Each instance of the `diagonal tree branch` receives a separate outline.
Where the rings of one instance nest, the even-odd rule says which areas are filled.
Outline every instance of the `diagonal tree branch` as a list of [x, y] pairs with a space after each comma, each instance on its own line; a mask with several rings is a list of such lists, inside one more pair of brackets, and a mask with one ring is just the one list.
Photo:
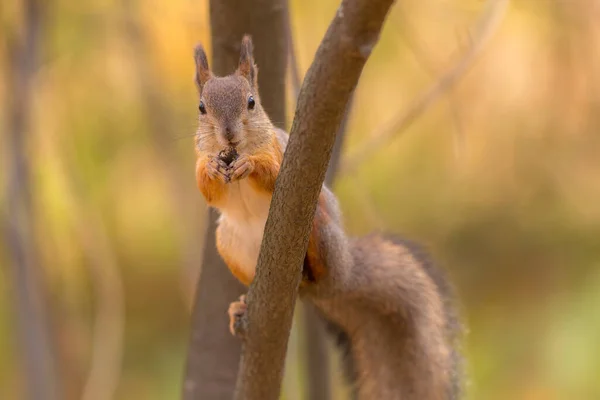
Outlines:
[[507, 8], [509, 0], [488, 0], [483, 13], [477, 24], [474, 39], [465, 54], [450, 68], [429, 88], [414, 100], [409, 107], [390, 121], [376, 130], [366, 142], [360, 145], [352, 152], [343, 158], [340, 173], [345, 175], [355, 170], [360, 164], [373, 155], [399, 133], [403, 131], [409, 126], [438, 99], [440, 95], [454, 85], [468, 72], [498, 28]]
[[[317, 313], [313, 306], [306, 302], [303, 305], [303, 311], [305, 343], [308, 344], [307, 352], [306, 374], [308, 378], [308, 399], [313, 400], [326, 400], [331, 398], [331, 385], [330, 360], [328, 350], [328, 346], [324, 323]], [[345, 111], [343, 119], [337, 132], [328, 168], [325, 177], [325, 185], [332, 189], [334, 184], [346, 135], [354, 95], [352, 94]]]
[[[303, 332], [304, 337], [306, 361], [304, 368], [307, 379], [307, 398], [311, 400], [327, 400], [331, 398], [331, 383], [330, 360], [324, 323], [321, 319], [312, 305], [306, 302], [302, 306]], [[289, 53], [290, 71], [292, 91], [296, 101], [300, 92], [301, 80], [294, 42], [294, 38], [288, 0], [286, 14], [286, 23]], [[339, 162], [345, 132], [349, 113], [347, 109], [337, 134], [325, 180], [325, 184], [331, 188]]]
[[[439, 75], [439, 66], [434, 65], [435, 63], [426, 55], [422, 45], [418, 39], [414, 27], [407, 18], [402, 18], [401, 23], [409, 30], [404, 35], [404, 40], [414, 57], [421, 67], [431, 78], [435, 78]], [[446, 97], [450, 115], [453, 123], [454, 141], [454, 154], [458, 160], [464, 151], [465, 143], [465, 135], [462, 128], [462, 123], [460, 119], [459, 109], [457, 97], [455, 91], [455, 86], [447, 88]], [[465, 53], [463, 49], [463, 42], [459, 38], [459, 48], [458, 52]]]
[[392, 4], [393, 0], [344, 0], [339, 8], [318, 50], [301, 89], [290, 137], [272, 199], [255, 276], [248, 293], [247, 329], [236, 393], [236, 399], [276, 400], [279, 395], [286, 349], [303, 262], [317, 202], [335, 139], [336, 132], [342, 120], [346, 106], [366, 61], [377, 41], [385, 18]]

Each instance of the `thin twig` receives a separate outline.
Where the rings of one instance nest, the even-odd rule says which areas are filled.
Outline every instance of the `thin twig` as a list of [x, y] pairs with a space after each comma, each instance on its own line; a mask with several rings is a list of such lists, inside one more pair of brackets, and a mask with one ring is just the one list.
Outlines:
[[353, 91], [344, 111], [344, 115], [337, 132], [335, 141], [330, 160], [326, 174], [325, 181], [326, 187], [333, 188], [334, 183], [338, 175], [338, 171], [340, 166], [341, 156], [348, 129], [351, 112], [354, 101], [355, 92]]
[[477, 25], [476, 33], [470, 47], [460, 60], [444, 73], [432, 86], [413, 101], [409, 107], [392, 120], [376, 130], [366, 142], [356, 147], [356, 150], [344, 157], [342, 163], [340, 173], [345, 175], [353, 171], [363, 162], [391, 140], [399, 133], [403, 131], [438, 99], [440, 94], [452, 87], [458, 80], [464, 76], [472, 66], [498, 28], [508, 6], [509, 0], [488, 0], [483, 13]]
[[294, 95], [294, 99], [296, 102], [300, 91], [300, 87], [302, 82], [300, 75], [298, 61], [296, 53], [292, 24], [291, 23], [291, 17], [289, 0], [286, 3], [286, 33], [288, 41], [289, 62], [290, 68], [290, 73], [292, 86], [292, 90]]
[[[87, 264], [97, 301], [93, 332], [92, 353], [89, 372], [83, 391], [82, 400], [100, 400], [114, 398], [120, 377], [123, 351], [123, 344], [125, 327], [124, 304], [124, 292], [122, 280], [113, 249], [101, 217], [96, 213], [86, 212], [82, 209], [77, 211], [78, 215], [77, 233], [88, 258]], [[74, 198], [75, 203], [83, 200]]]
[[372, 193], [361, 179], [353, 179], [354, 190], [353, 193], [355, 201], [359, 203], [358, 207], [363, 215], [367, 220], [371, 227], [381, 231], [387, 226], [381, 214], [376, 207], [377, 203], [373, 198]]
[[115, 253], [101, 215], [90, 206], [83, 193], [80, 177], [74, 175], [77, 169], [62, 166], [62, 175], [66, 178], [68, 188], [71, 198], [73, 216], [77, 236], [85, 252], [87, 259], [86, 265], [88, 269], [96, 301], [96, 313], [93, 325], [92, 344], [92, 351], [89, 372], [83, 389], [82, 400], [100, 400], [114, 398], [120, 378], [125, 327], [124, 294], [123, 283]]
[[[404, 40], [416, 60], [424, 71], [432, 78], [439, 76], [439, 67], [428, 57], [426, 55], [422, 45], [416, 37], [416, 33], [413, 24], [411, 24], [410, 19], [403, 19], [402, 24], [406, 29], [412, 31], [404, 35]], [[453, 146], [455, 158], [458, 160], [464, 152], [465, 142], [465, 135], [460, 117], [457, 103], [458, 102], [454, 86], [448, 88], [446, 96], [450, 114], [454, 129]], [[463, 50], [462, 42], [459, 41], [460, 48], [458, 52], [463, 54], [467, 51]]]

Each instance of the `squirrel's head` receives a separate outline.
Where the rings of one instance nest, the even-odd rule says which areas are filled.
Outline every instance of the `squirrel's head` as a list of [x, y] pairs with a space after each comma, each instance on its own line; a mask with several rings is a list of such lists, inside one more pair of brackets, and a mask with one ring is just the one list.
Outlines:
[[234, 73], [225, 77], [216, 77], [209, 68], [207, 57], [202, 45], [196, 45], [195, 52], [196, 73], [195, 78], [200, 98], [199, 105], [199, 125], [196, 136], [196, 142], [199, 150], [214, 152], [229, 147], [234, 147], [242, 152], [265, 143], [272, 128], [270, 121], [260, 104], [257, 81], [257, 68], [254, 63], [252, 42], [250, 36], [246, 35], [242, 40], [239, 66]]

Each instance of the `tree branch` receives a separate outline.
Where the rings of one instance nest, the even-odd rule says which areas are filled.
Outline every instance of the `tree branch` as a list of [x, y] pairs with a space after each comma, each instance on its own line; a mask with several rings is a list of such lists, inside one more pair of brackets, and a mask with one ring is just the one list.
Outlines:
[[302, 303], [302, 315], [304, 326], [303, 332], [305, 346], [306, 362], [304, 369], [308, 380], [307, 385], [308, 386], [306, 398], [312, 400], [326, 400], [331, 398], [331, 386], [330, 361], [325, 326], [315, 309], [309, 302]]
[[11, 258], [10, 269], [14, 295], [13, 304], [18, 330], [17, 339], [24, 362], [23, 381], [27, 383], [26, 393], [29, 399], [58, 399], [62, 395], [52, 343], [47, 311], [48, 303], [43, 271], [36, 250], [33, 217], [31, 176], [26, 156], [30, 125], [31, 101], [33, 82], [39, 62], [43, 7], [39, 0], [26, 0], [23, 5], [23, 29], [21, 35], [15, 33], [8, 44], [9, 56], [7, 87], [8, 92], [7, 119], [7, 148], [6, 155], [9, 161], [9, 170], [7, 182], [7, 212], [5, 230], [8, 250]]
[[292, 89], [293, 95], [295, 100], [297, 100], [300, 90], [302, 80], [301, 80], [298, 62], [296, 53], [295, 46], [292, 23], [291, 22], [291, 17], [289, 0], [286, 0], [286, 32], [288, 44], [289, 53], [290, 73]]
[[[326, 400], [331, 398], [331, 383], [330, 362], [325, 327], [322, 320], [310, 304], [303, 303], [302, 310], [304, 341], [307, 347], [305, 351], [306, 358], [305, 373], [308, 378], [308, 398], [312, 400]], [[345, 112], [343, 121], [339, 127], [325, 179], [325, 184], [332, 188], [339, 163], [347, 126], [352, 101], [352, 97]], [[289, 50], [290, 73], [293, 93], [296, 100], [299, 94], [301, 81], [294, 43], [294, 38], [289, 7], [289, 1], [287, 1], [286, 18], [286, 26]]]
[[[305, 343], [309, 346], [306, 350], [307, 354], [306, 373], [308, 377], [308, 398], [311, 400], [326, 400], [331, 398], [331, 383], [330, 362], [325, 327], [322, 320], [310, 304], [304, 302], [303, 309]], [[325, 185], [332, 189], [334, 184], [347, 131], [348, 123], [353, 102], [354, 94], [352, 94], [345, 110], [343, 119], [337, 132], [328, 168], [325, 177]]]
[[243, 292], [244, 288], [229, 271], [216, 250], [215, 231], [217, 225], [218, 213], [212, 209], [208, 213], [202, 268], [197, 286], [192, 314], [192, 329], [187, 358], [182, 398], [185, 400], [214, 399], [230, 400], [233, 396], [238, 369], [241, 347], [239, 340], [228, 333], [227, 328], [229, 322], [226, 312], [232, 299], [236, 298]]
[[[434, 78], [440, 75], [439, 70], [439, 66], [434, 65], [431, 59], [426, 55], [421, 43], [416, 38], [417, 35], [413, 26], [408, 19], [403, 19], [399, 22], [406, 27], [408, 31], [403, 35], [405, 42], [415, 59], [430, 77]], [[446, 98], [454, 128], [454, 147], [453, 145], [455, 157], [458, 160], [464, 151], [465, 145], [465, 137], [460, 116], [457, 98], [455, 91], [455, 86], [447, 88]], [[465, 51], [459, 37], [459, 48], [458, 52], [465, 53]]]
[[343, 119], [338, 129], [329, 164], [325, 178], [325, 184], [332, 189], [340, 166], [342, 150], [348, 126], [354, 98], [354, 93], [352, 93], [345, 108]]
[[361, 163], [374, 154], [397, 134], [403, 131], [434, 103], [442, 93], [452, 87], [468, 72], [495, 32], [504, 16], [509, 0], [488, 0], [483, 13], [477, 25], [475, 37], [465, 54], [428, 89], [415, 99], [408, 108], [399, 114], [395, 118], [378, 129], [362, 144], [357, 146], [355, 150], [343, 158], [340, 174], [345, 175], [355, 170]]
[[[121, 374], [125, 325], [125, 299], [122, 279], [114, 249], [107, 232], [102, 216], [91, 208], [78, 188], [71, 187], [74, 206], [72, 210], [76, 224], [77, 235], [88, 259], [87, 263], [96, 301], [96, 314], [93, 327], [92, 355], [89, 372], [82, 394], [82, 400], [98, 400], [114, 398]], [[75, 180], [72, 176], [67, 179]], [[70, 185], [76, 186], [72, 181]], [[74, 168], [69, 171], [78, 170]]]
[[249, 1], [227, 0], [211, 0], [210, 5], [210, 11], [213, 59], [211, 66], [213, 72], [222, 76], [233, 72], [239, 60], [241, 38], [245, 33], [250, 34], [255, 45], [254, 57], [259, 69], [258, 77], [261, 96], [261, 104], [277, 127], [285, 129], [286, 114], [285, 99], [286, 76], [285, 76], [288, 54], [288, 45], [286, 33], [286, 0], [259, 0]]
[[305, 255], [316, 206], [335, 139], [335, 134], [343, 117], [346, 106], [366, 61], [378, 39], [383, 22], [392, 4], [393, 0], [344, 0], [339, 8], [318, 50], [302, 87], [288, 145], [277, 181], [266, 225], [255, 277], [248, 293], [247, 329], [236, 393], [236, 399], [276, 400], [279, 395], [286, 349], [301, 272], [302, 263]]

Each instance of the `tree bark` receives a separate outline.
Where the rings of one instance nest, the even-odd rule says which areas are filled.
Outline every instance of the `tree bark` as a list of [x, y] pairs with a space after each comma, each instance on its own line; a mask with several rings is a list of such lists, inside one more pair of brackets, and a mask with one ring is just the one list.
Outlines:
[[[331, 379], [329, 347], [323, 322], [312, 306], [307, 303], [303, 303], [302, 308], [304, 342], [308, 344], [305, 353], [306, 357], [305, 372], [308, 381], [307, 398], [311, 400], [327, 400], [331, 398]], [[325, 178], [325, 184], [332, 189], [339, 164], [353, 97], [352, 96], [346, 108], [343, 120], [338, 130], [329, 165]], [[293, 93], [296, 100], [299, 94], [301, 81], [294, 43], [294, 38], [288, 0], [286, 12], [286, 25], [289, 49], [290, 71]]]
[[208, 215], [202, 268], [196, 290], [194, 305], [192, 313], [192, 333], [189, 346], [182, 399], [187, 400], [205, 399], [230, 400], [233, 396], [240, 356], [241, 347], [239, 341], [228, 332], [228, 317], [226, 312], [231, 301], [243, 293], [244, 288], [229, 271], [216, 250], [215, 232], [218, 215], [216, 210], [210, 209]]
[[[184, 382], [183, 400], [233, 399], [241, 348], [239, 340], [229, 334], [227, 310], [230, 304], [246, 290], [231, 274], [217, 252], [215, 242], [215, 231], [218, 214], [213, 209], [209, 212], [202, 269], [197, 286], [192, 316], [192, 331]], [[261, 67], [258, 76], [262, 104], [274, 123], [281, 128], [285, 128], [285, 84], [287, 53], [287, 42], [285, 37], [284, 0], [257, 0], [252, 2], [231, 0], [212, 0], [210, 4], [210, 13], [212, 44], [212, 55], [211, 66], [214, 73], [222, 76], [232, 73], [238, 65], [242, 35], [250, 33], [255, 44], [255, 61]]]
[[302, 86], [287, 148], [276, 184], [266, 225], [255, 277], [247, 295], [248, 308], [244, 323], [246, 330], [240, 373], [237, 378], [236, 399], [276, 400], [279, 395], [288, 338], [304, 259], [317, 202], [335, 139], [335, 134], [343, 117], [344, 111], [366, 61], [378, 39], [380, 31], [393, 0], [344, 0], [339, 8], [319, 48]]
[[288, 45], [286, 35], [286, 0], [257, 0], [249, 1], [227, 0], [211, 0], [210, 5], [210, 13], [213, 57], [211, 67], [214, 73], [221, 76], [233, 73], [239, 61], [241, 38], [246, 33], [251, 34], [254, 45], [254, 55], [255, 61], [259, 68], [258, 78], [261, 97], [261, 104], [276, 126], [285, 129], [286, 116], [285, 97], [287, 56]]
[[[330, 360], [325, 327], [323, 322], [316, 311], [313, 306], [305, 302], [303, 305], [304, 333], [307, 346], [306, 352], [307, 360], [305, 369], [308, 380], [308, 394], [307, 398], [310, 400], [327, 400], [332, 397], [331, 390], [331, 381]], [[333, 190], [333, 187], [339, 165], [353, 100], [353, 95], [347, 104], [343, 119], [337, 132], [328, 168], [325, 177], [325, 185]]]

